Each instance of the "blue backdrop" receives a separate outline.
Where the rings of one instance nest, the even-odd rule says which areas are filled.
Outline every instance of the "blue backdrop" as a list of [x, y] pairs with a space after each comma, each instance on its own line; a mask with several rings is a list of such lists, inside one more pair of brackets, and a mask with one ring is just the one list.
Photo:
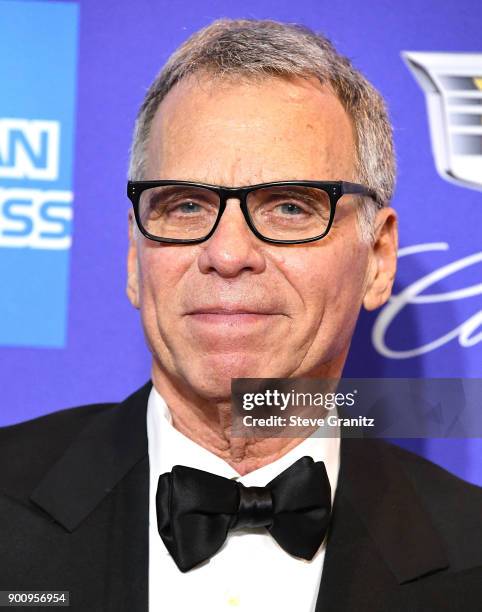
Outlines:
[[[398, 185], [394, 201], [400, 217], [400, 268], [392, 302], [379, 312], [361, 316], [346, 370], [347, 376], [439, 377], [482, 377], [482, 195], [482, 56], [474, 56], [465, 74], [469, 94], [457, 92], [461, 85], [451, 86], [459, 107], [470, 98], [471, 116], [457, 120], [461, 128], [446, 127], [449, 133], [471, 133], [471, 165], [479, 171], [472, 186], [450, 183], [437, 173], [424, 92], [402, 57], [402, 52], [482, 53], [480, 30], [482, 6], [479, 0], [406, 0], [402, 3], [381, 1], [263, 0], [136, 0], [82, 0], [78, 2], [29, 2], [0, 0], [0, 267], [2, 286], [0, 294], [1, 426], [74, 405], [121, 399], [148, 379], [150, 364], [138, 317], [125, 296], [125, 269], [128, 202], [125, 195], [127, 157], [135, 115], [148, 85], [173, 50], [190, 34], [220, 16], [266, 18], [303, 23], [324, 33], [365, 73], [386, 98], [394, 126], [399, 169]], [[412, 440], [409, 446], [469, 480], [482, 484], [482, 444], [480, 440]], [[439, 120], [451, 118], [443, 108]]]

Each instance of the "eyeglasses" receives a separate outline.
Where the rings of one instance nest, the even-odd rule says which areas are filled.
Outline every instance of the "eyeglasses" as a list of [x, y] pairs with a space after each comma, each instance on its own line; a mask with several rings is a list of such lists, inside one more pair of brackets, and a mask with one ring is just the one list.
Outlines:
[[[168, 180], [128, 181], [127, 194], [133, 205], [137, 225], [144, 236], [156, 242], [188, 244], [199, 243], [209, 239], [215, 231], [226, 207], [227, 198], [238, 198], [245, 221], [255, 236], [266, 242], [278, 244], [299, 244], [319, 240], [327, 235], [333, 222], [338, 200], [345, 194], [365, 195], [377, 201], [376, 192], [362, 185], [343, 181], [286, 181], [265, 183], [243, 187], [225, 187], [187, 181]], [[383, 204], [377, 202], [377, 207], [382, 208]]]

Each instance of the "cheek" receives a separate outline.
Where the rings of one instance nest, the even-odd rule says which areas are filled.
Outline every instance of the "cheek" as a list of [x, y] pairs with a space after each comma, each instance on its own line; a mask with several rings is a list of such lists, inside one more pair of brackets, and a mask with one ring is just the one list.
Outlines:
[[342, 240], [336, 239], [326, 243], [322, 246], [305, 248], [297, 253], [295, 257], [290, 258], [289, 253], [278, 260], [278, 265], [284, 269], [286, 276], [300, 297], [303, 308], [307, 317], [306, 322], [317, 322], [323, 317], [327, 316], [334, 319], [341, 318], [349, 311], [357, 310], [357, 306], [361, 303], [363, 295], [364, 276], [367, 263], [367, 248], [356, 240], [351, 239]]
[[152, 244], [143, 244], [139, 250], [139, 278], [141, 307], [147, 308], [151, 306], [160, 307], [159, 313], [168, 312], [176, 300], [176, 296], [182, 277], [192, 261], [192, 257], [188, 257], [188, 253], [178, 247]]

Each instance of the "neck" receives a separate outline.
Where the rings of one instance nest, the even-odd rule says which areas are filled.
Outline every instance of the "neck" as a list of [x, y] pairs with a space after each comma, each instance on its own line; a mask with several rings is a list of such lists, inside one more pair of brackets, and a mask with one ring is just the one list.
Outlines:
[[[222, 459], [242, 476], [271, 463], [283, 456], [303, 441], [307, 437], [247, 438], [231, 437], [232, 411], [230, 397], [221, 402], [204, 398], [173, 383], [172, 378], [154, 363], [152, 370], [153, 385], [163, 398], [169, 408], [173, 426], [184, 435]], [[309, 375], [313, 378], [340, 378], [342, 369], [342, 364], [335, 368], [330, 368], [329, 374], [325, 371]], [[306, 435], [310, 435], [310, 430]]]

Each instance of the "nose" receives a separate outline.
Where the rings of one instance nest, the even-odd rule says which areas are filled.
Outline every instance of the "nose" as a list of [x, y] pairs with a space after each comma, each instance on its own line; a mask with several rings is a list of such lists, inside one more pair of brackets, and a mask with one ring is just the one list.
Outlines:
[[203, 248], [198, 259], [199, 270], [203, 273], [215, 272], [221, 276], [228, 278], [232, 278], [246, 271], [253, 273], [261, 273], [265, 268], [265, 259], [261, 249], [261, 242], [252, 232], [248, 226], [241, 209], [238, 199], [231, 198], [226, 201], [226, 208], [212, 237], [203, 244]]

